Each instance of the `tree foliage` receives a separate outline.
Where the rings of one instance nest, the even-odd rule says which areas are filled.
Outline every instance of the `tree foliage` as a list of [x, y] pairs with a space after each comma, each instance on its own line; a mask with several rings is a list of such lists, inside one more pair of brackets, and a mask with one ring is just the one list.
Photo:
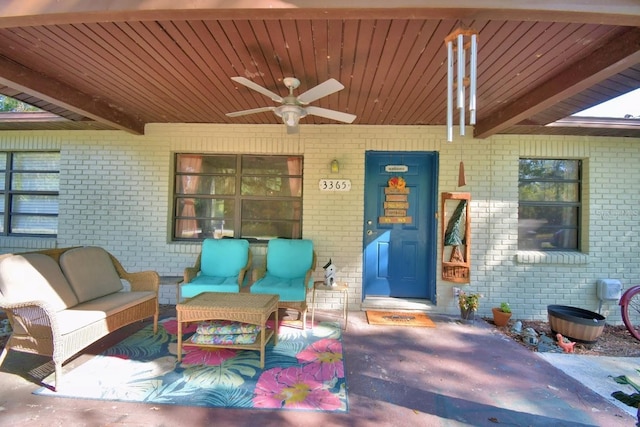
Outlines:
[[38, 108], [22, 102], [8, 96], [0, 95], [0, 112], [30, 112], [41, 111]]

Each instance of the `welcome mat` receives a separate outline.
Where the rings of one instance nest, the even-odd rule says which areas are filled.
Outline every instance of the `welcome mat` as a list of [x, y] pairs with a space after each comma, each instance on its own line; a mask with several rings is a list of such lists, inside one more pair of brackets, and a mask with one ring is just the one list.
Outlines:
[[436, 326], [434, 322], [424, 313], [412, 312], [399, 312], [377, 311], [366, 311], [367, 319], [369, 324], [374, 325], [408, 326], [423, 327], [428, 327], [435, 328]]
[[[64, 375], [58, 392], [43, 387], [35, 391], [37, 395], [174, 405], [227, 408], [258, 408], [337, 412], [348, 412], [346, 374], [344, 366], [341, 330], [336, 323], [321, 323], [312, 329], [302, 330], [283, 325], [279, 327], [278, 343], [275, 347], [272, 340], [266, 349], [264, 370], [260, 368], [259, 351], [206, 348], [184, 345], [182, 362], [177, 362], [177, 323], [174, 317], [162, 321], [155, 336], [152, 331], [152, 325], [148, 326]], [[183, 329], [185, 339], [196, 331], [196, 325]], [[53, 376], [44, 380], [44, 384], [52, 384]]]

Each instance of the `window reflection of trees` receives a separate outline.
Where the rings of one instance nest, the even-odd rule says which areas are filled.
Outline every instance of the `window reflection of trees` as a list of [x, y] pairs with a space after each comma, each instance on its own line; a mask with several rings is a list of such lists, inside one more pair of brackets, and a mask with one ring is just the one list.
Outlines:
[[191, 155], [183, 154], [176, 157], [175, 237], [179, 239], [198, 239], [217, 235], [223, 235], [228, 237], [239, 236], [260, 239], [279, 237], [301, 238], [302, 188], [302, 156], [265, 156]]

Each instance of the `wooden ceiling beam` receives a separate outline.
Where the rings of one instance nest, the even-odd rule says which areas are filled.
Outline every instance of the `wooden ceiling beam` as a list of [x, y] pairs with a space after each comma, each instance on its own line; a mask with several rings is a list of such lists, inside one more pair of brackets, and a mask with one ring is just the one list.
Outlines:
[[474, 129], [474, 138], [486, 138], [511, 127], [557, 103], [581, 92], [612, 76], [625, 70], [640, 62], [640, 28], [633, 28], [610, 41], [579, 61], [571, 64], [562, 71], [541, 84], [533, 88], [526, 94], [508, 104], [488, 117], [479, 120]]
[[511, 0], [457, 0], [453, 8], [450, 0], [430, 0], [426, 6], [424, 0], [399, 0], [392, 2], [385, 0], [325, 0], [318, 6], [318, 1], [302, 0], [295, 2], [280, 0], [201, 0], [194, 2], [180, 2], [165, 0], [95, 0], [82, 2], [74, 0], [31, 0], [27, 1], [9, 1], [0, 6], [0, 28], [23, 26], [56, 25], [67, 23], [143, 21], [148, 20], [282, 19], [310, 19], [314, 18], [335, 19], [454, 19], [477, 20], [516, 20], [588, 23], [633, 26], [640, 26], [640, 4], [635, 0], [585, 0], [578, 2], [551, 0], [538, 0], [534, 2], [518, 2]]
[[91, 96], [48, 76], [43, 75], [0, 56], [0, 85], [5, 85], [69, 110], [86, 117], [121, 130], [140, 135], [144, 134], [145, 123], [138, 119], [119, 110], [105, 101]]

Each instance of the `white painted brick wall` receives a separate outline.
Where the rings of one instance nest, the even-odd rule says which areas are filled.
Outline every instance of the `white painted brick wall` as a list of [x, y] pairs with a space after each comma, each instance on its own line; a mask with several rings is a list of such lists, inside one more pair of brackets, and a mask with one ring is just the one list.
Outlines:
[[[154, 269], [162, 275], [178, 276], [196, 260], [199, 244], [169, 242], [172, 158], [175, 152], [304, 154], [304, 237], [314, 240], [318, 261], [315, 279], [322, 280], [322, 267], [330, 257], [338, 268], [338, 279], [349, 283], [349, 307], [359, 309], [361, 298], [364, 168], [365, 150], [418, 151], [439, 151], [439, 191], [469, 191], [472, 195], [472, 279], [468, 289], [482, 293], [480, 315], [489, 315], [491, 307], [508, 300], [518, 318], [546, 318], [546, 304], [572, 305], [596, 311], [595, 283], [598, 278], [619, 278], [626, 288], [640, 282], [639, 218], [640, 194], [636, 189], [640, 178], [640, 141], [623, 138], [556, 137], [503, 135], [483, 140], [455, 137], [454, 143], [445, 143], [445, 127], [303, 125], [299, 135], [287, 135], [282, 125], [232, 125], [148, 124], [145, 137], [106, 131], [76, 132], [0, 132], [0, 149], [62, 150], [59, 231], [58, 239], [26, 239], [0, 236], [0, 252], [23, 251], [46, 247], [90, 244], [103, 246], [119, 258], [128, 270]], [[584, 253], [539, 254], [517, 252], [518, 157], [567, 157], [584, 159]], [[441, 281], [438, 262], [437, 311], [454, 314], [458, 311], [451, 290], [454, 284]], [[319, 178], [350, 178], [352, 191], [328, 193], [318, 190]], [[320, 307], [341, 310], [340, 294], [319, 294]], [[619, 322], [618, 305], [606, 301], [602, 312], [613, 322]], [[175, 303], [175, 286], [162, 286], [161, 302]], [[459, 161], [464, 161], [468, 186], [457, 188]], [[253, 246], [254, 266], [263, 265], [265, 246]], [[331, 175], [328, 166], [335, 157], [340, 163], [340, 173]]]

